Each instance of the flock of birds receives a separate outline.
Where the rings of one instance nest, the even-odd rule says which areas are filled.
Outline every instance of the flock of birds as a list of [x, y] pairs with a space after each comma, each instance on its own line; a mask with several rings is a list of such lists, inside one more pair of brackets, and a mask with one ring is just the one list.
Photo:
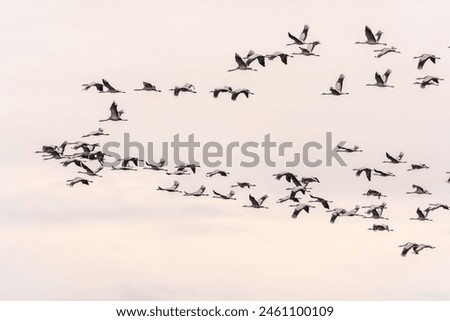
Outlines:
[[[353, 209], [331, 208], [332, 201], [326, 198], [313, 195], [311, 186], [321, 182], [317, 177], [300, 177], [292, 172], [284, 171], [273, 175], [277, 181], [284, 179], [292, 185], [286, 189], [289, 193], [284, 197], [278, 199], [277, 204], [290, 202], [289, 207], [293, 207], [292, 218], [296, 220], [302, 211], [308, 213], [315, 207], [312, 203], [319, 203], [330, 215], [330, 223], [334, 224], [338, 218], [347, 217], [359, 217], [380, 220], [390, 220], [383, 215], [387, 207], [386, 202], [364, 206], [356, 205]], [[99, 143], [88, 143], [84, 141], [70, 142], [65, 141], [60, 145], [44, 145], [37, 153], [42, 153], [44, 160], [54, 159], [61, 160], [62, 166], [66, 167], [72, 164], [80, 169], [79, 174], [91, 177], [102, 177], [99, 173], [105, 168], [105, 158], [110, 156], [101, 151]], [[230, 72], [238, 70], [249, 71], [257, 71], [252, 67], [255, 60], [264, 68], [266, 59], [271, 60], [278, 58], [285, 64], [295, 55], [320, 56], [313, 51], [320, 41], [307, 42], [309, 26], [305, 25], [299, 37], [288, 33], [289, 38], [294, 42], [288, 44], [300, 47], [300, 52], [289, 54], [277, 51], [269, 55], [258, 54], [251, 50], [244, 58], [235, 53], [236, 68], [227, 70]], [[110, 170], [135, 171], [144, 163], [143, 169], [164, 172], [168, 175], [194, 175], [198, 173], [200, 165], [185, 163], [177, 165], [172, 173], [165, 168], [168, 160], [162, 159], [156, 163], [150, 163], [135, 157], [120, 158], [121, 166], [112, 166]], [[176, 179], [170, 187], [157, 186], [158, 191], [173, 193], [179, 193], [187, 197], [208, 197], [205, 185], [201, 185], [198, 190], [191, 192], [179, 190], [180, 182]], [[410, 220], [431, 221], [429, 214], [440, 209], [449, 210], [449, 206], [444, 203], [430, 203], [426, 209], [417, 208], [415, 217]], [[229, 86], [224, 86], [210, 91], [214, 98], [218, 98], [220, 94], [227, 93], [231, 94], [231, 99], [236, 100], [241, 94], [247, 97], [254, 94], [248, 89], [242, 88], [234, 90]], [[370, 167], [353, 168], [359, 178], [363, 173], [367, 180], [371, 181], [374, 175], [385, 178], [397, 176], [393, 173]], [[100, 93], [107, 93], [116, 94], [125, 92], [115, 88], [106, 80], [102, 78], [102, 82], [93, 82], [81, 85], [85, 91], [93, 87]], [[355, 44], [377, 45], [388, 46], [380, 41], [383, 31], [378, 31], [375, 35], [367, 25], [365, 31], [366, 41], [359, 41]], [[405, 256], [412, 249], [413, 253], [417, 254], [425, 248], [436, 248], [430, 245], [412, 242], [400, 245], [403, 249], [400, 255]], [[328, 91], [321, 94], [338, 96], [350, 94], [343, 91], [345, 75], [341, 73], [334, 87], [330, 87]], [[265, 194], [258, 199], [249, 193], [248, 198], [250, 203], [242, 206], [257, 209], [267, 209], [265, 202], [269, 196]], [[122, 118], [124, 111], [119, 109], [114, 100], [110, 107], [110, 117], [98, 121], [128, 121]], [[391, 70], [387, 69], [383, 75], [376, 71], [375, 76], [376, 82], [366, 86], [389, 87], [394, 87], [387, 84]], [[443, 79], [436, 76], [417, 77], [417, 83], [423, 88], [430, 85], [437, 86]], [[396, 156], [386, 153], [386, 158], [383, 162], [396, 166], [406, 163], [403, 152]], [[418, 60], [417, 68], [422, 69], [427, 61], [434, 63], [440, 58], [430, 54], [424, 54], [413, 58]], [[212, 197], [224, 200], [236, 200], [236, 192], [232, 189], [227, 193], [217, 191], [212, 189]], [[181, 93], [196, 93], [195, 87], [189, 83], [169, 89], [177, 96]], [[94, 181], [81, 176], [65, 181], [70, 188], [79, 183], [88, 185]], [[390, 53], [400, 53], [394, 46], [374, 50], [376, 59]], [[136, 91], [143, 91], [162, 92], [155, 85], [144, 81], [143, 87], [134, 89]], [[416, 184], [412, 184], [413, 191], [405, 192], [411, 194], [432, 195], [429, 191]], [[340, 152], [349, 154], [363, 151], [356, 144], [354, 147], [338, 146]], [[249, 182], [240, 181], [230, 186], [231, 188], [250, 189], [256, 185]], [[367, 230], [378, 231], [394, 231], [386, 224], [377, 224], [370, 226]], [[101, 128], [81, 136], [83, 138], [110, 135]], [[206, 173], [209, 178], [216, 176], [228, 177], [231, 173], [217, 169]], [[412, 163], [406, 171], [426, 170], [430, 167], [422, 163]], [[378, 198], [387, 197], [381, 191], [370, 189], [362, 195]], [[309, 202], [301, 202], [300, 194], [309, 196]], [[98, 162], [99, 166], [95, 170], [86, 162]], [[72, 145], [74, 152], [70, 154], [66, 153], [67, 145]], [[366, 208], [364, 214], [359, 213], [360, 208]], [[446, 181], [450, 184], [450, 176]]]

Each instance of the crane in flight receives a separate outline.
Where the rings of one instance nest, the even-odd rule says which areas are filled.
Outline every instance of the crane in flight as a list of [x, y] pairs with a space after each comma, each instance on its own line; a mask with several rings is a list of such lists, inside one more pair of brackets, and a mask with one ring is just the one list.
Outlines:
[[238, 70], [245, 70], [256, 71], [258, 70], [254, 69], [247, 65], [239, 54], [235, 53], [235, 60], [238, 65], [237, 67], [233, 69], [229, 69], [228, 72], [230, 72]]
[[309, 25], [305, 24], [301, 33], [299, 37], [298, 38], [294, 36], [289, 32], [288, 33], [288, 37], [295, 42], [287, 44], [288, 45], [302, 45], [306, 44], [306, 39], [308, 35], [309, 27], [310, 29]]
[[106, 119], [100, 120], [99, 121], [99, 122], [112, 121], [127, 121], [127, 119], [122, 119], [121, 116], [124, 112], [123, 110], [118, 111], [117, 108], [118, 107], [115, 101], [114, 100], [112, 104], [110, 107], [110, 117]]
[[268, 209], [268, 207], [264, 206], [263, 205], [264, 201], [268, 198], [268, 195], [266, 194], [257, 200], [250, 194], [249, 195], [249, 199], [251, 203], [251, 205], [243, 205], [243, 207], [247, 207], [260, 209], [261, 208]]
[[422, 187], [418, 185], [413, 184], [412, 187], [413, 188], [416, 190], [412, 192], [406, 192], [406, 194], [424, 194], [431, 195], [433, 194], [429, 192]]
[[228, 194], [223, 194], [219, 193], [214, 190], [213, 191], [214, 195], [213, 198], [218, 198], [228, 200], [236, 200], [236, 198], [232, 197], [236, 194], [235, 193], [232, 189]]
[[341, 73], [335, 85], [335, 87], [330, 87], [329, 92], [323, 93], [321, 94], [324, 95], [331, 95], [338, 96], [343, 95], [347, 95], [350, 93], [342, 92], [343, 88], [343, 82], [345, 78], [345, 75]]
[[161, 90], [157, 89], [156, 86], [148, 82], [143, 81], [143, 87], [141, 88], [137, 88], [133, 90], [136, 91], [150, 91], [161, 92]]
[[389, 53], [401, 53], [401, 52], [397, 50], [398, 49], [392, 46], [390, 47], [386, 47], [382, 49], [377, 49], [373, 51], [379, 53], [374, 57], [376, 58], [380, 58], [385, 55]]
[[173, 91], [174, 92], [174, 96], [178, 96], [180, 92], [185, 92], [196, 93], [194, 85], [190, 84], [191, 83], [186, 83], [182, 86], [176, 86], [173, 88], [169, 89], [169, 91]]
[[387, 86], [387, 82], [391, 73], [392, 73], [391, 69], [387, 69], [385, 73], [382, 75], [381, 75], [377, 72], [375, 73], [375, 77], [376, 83], [374, 84], [368, 84], [365, 86], [370, 86], [385, 87], [394, 88], [394, 86], [388, 85]]
[[359, 41], [355, 42], [355, 44], [359, 44], [378, 45], [387, 45], [386, 43], [382, 43], [381, 44], [380, 39], [383, 33], [380, 29], [375, 35], [374, 35], [371, 29], [367, 26], [365, 26], [365, 31], [366, 41], [363, 42]]
[[418, 62], [417, 69], [421, 70], [426, 62], [429, 61], [430, 61], [434, 64], [435, 64], [437, 59], [440, 59], [440, 57], [438, 57], [433, 54], [421, 54], [423, 55], [413, 57], [413, 59], [419, 59]]
[[172, 186], [165, 188], [161, 188], [163, 187], [158, 186], [157, 190], [171, 192], [175, 192], [182, 193], [182, 192], [178, 190], [178, 188], [180, 184], [179, 182], [175, 180]]

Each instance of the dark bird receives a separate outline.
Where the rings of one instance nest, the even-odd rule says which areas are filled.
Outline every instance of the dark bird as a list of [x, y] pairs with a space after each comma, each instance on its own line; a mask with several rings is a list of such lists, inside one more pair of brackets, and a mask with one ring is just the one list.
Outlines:
[[178, 190], [179, 184], [180, 184], [179, 182], [175, 180], [172, 186], [171, 186], [167, 188], [163, 188], [159, 186], [158, 186], [157, 190], [165, 191], [170, 192], [175, 192], [182, 193], [182, 192]]
[[193, 196], [197, 197], [202, 196], [207, 196], [209, 195], [204, 193], [206, 188], [204, 185], [201, 185], [199, 189], [197, 191], [190, 193], [186, 192], [185, 190], [184, 195], [185, 196]]
[[374, 196], [378, 197], [379, 200], [382, 197], [386, 197], [386, 195], [381, 195], [383, 194], [375, 190], [371, 189], [370, 189], [365, 193], [361, 195], [370, 196]]
[[80, 183], [84, 184], [85, 185], [89, 185], [89, 183], [93, 183], [94, 182], [80, 177], [75, 177], [74, 179], [68, 180], [66, 182], [68, 186], [73, 187], [75, 184]]
[[134, 91], [150, 91], [161, 92], [161, 90], [157, 89], [154, 85], [148, 82], [143, 81], [143, 87], [141, 88], [134, 89]]
[[243, 205], [243, 207], [249, 207], [258, 208], [263, 208], [268, 209], [268, 207], [264, 206], [263, 207], [263, 203], [268, 197], [267, 193], [266, 195], [262, 196], [261, 198], [257, 200], [251, 195], [249, 195], [249, 199], [251, 203], [251, 205]]
[[167, 171], [167, 169], [162, 168], [165, 166], [166, 162], [167, 161], [163, 158], [161, 158], [159, 162], [155, 164], [152, 164], [148, 162], [146, 162], [146, 165], [150, 167], [144, 167], [144, 169], [149, 169], [157, 171]]
[[401, 53], [401, 52], [397, 50], [398, 49], [392, 46], [390, 47], [386, 47], [382, 49], [378, 49], [373, 51], [379, 53], [374, 57], [379, 58], [380, 58], [385, 55], [389, 53]]
[[290, 33], [288, 31], [288, 34], [289, 38], [293, 40], [295, 42], [287, 44], [288, 45], [302, 45], [307, 43], [305, 42], [308, 35], [309, 27], [306, 23], [299, 37], [298, 38], [294, 36]]
[[246, 98], [249, 98], [249, 95], [253, 95], [255, 94], [248, 89], [244, 88], [239, 88], [241, 89], [238, 89], [231, 91], [231, 98], [234, 102], [240, 94], [242, 94], [246, 96]]
[[302, 51], [297, 53], [298, 52], [293, 53], [293, 55], [298, 55], [311, 56], [315, 56], [319, 57], [320, 55], [313, 53], [314, 48], [321, 43], [318, 41], [314, 41], [314, 42], [307, 44], [309, 45], [305, 48], [300, 47], [298, 48]]
[[197, 93], [195, 90], [195, 88], [192, 84], [188, 83], [186, 83], [182, 86], [176, 86], [173, 88], [168, 90], [174, 92], [174, 96], [178, 96], [180, 92], [184, 92]]
[[236, 185], [232, 185], [231, 187], [233, 188], [234, 187], [238, 187], [243, 188], [247, 187], [248, 188], [257, 186], [255, 184], [251, 184], [248, 182], [237, 182]]
[[413, 248], [417, 248], [418, 246], [418, 244], [416, 243], [410, 242], [405, 243], [407, 244], [399, 245], [399, 247], [403, 247], [403, 249], [401, 253], [401, 256], [405, 257], [409, 251]]
[[95, 87], [98, 91], [99, 92], [103, 92], [103, 84], [101, 83], [96, 82], [92, 82], [88, 84], [83, 84], [82, 87], [85, 87], [81, 89], [86, 90], [87, 90], [91, 88], [91, 87]]
[[311, 194], [308, 195], [314, 200], [310, 200], [309, 202], [316, 202], [321, 203], [324, 208], [326, 209], [330, 209], [329, 203], [331, 203], [333, 202], [320, 197], [314, 196]]
[[257, 70], [252, 68], [246, 64], [239, 54], [235, 53], [235, 60], [238, 65], [236, 68], [228, 70], [228, 72], [234, 71], [237, 70], [246, 70], [257, 71]]
[[387, 69], [383, 76], [381, 75], [377, 72], [375, 73], [375, 77], [376, 83], [374, 84], [368, 84], [365, 86], [371, 86], [384, 87], [388, 87], [392, 88], [395, 86], [387, 85], [387, 82], [391, 73], [392, 73], [391, 69]]
[[105, 131], [101, 128], [97, 128], [99, 129], [95, 131], [92, 131], [88, 134], [81, 136], [83, 138], [93, 136], [108, 136], [109, 134], [103, 132]]
[[342, 146], [339, 145], [337, 146], [338, 148], [337, 152], [344, 152], [351, 153], [358, 152], [362, 152], [362, 150], [358, 148], [360, 147], [358, 145], [354, 145], [354, 147], [353, 148], [349, 148]]
[[235, 194], [236, 193], [232, 190], [226, 195], [219, 193], [214, 190], [213, 189], [213, 193], [216, 195], [212, 197], [215, 198], [219, 198], [227, 200], [235, 200], [237, 199], [233, 197]]
[[213, 96], [214, 98], [218, 98], [219, 94], [222, 93], [232, 93], [232, 88], [229, 86], [226, 86], [217, 88], [209, 92], [213, 93]]
[[374, 225], [370, 228], [368, 228], [368, 230], [377, 231], [393, 231], [393, 229], [390, 229], [388, 225], [382, 224], [372, 224]]
[[122, 119], [121, 116], [124, 112], [123, 110], [118, 111], [117, 109], [117, 105], [115, 101], [114, 100], [110, 108], [110, 117], [106, 119], [100, 120], [99, 121], [99, 122], [110, 121], [127, 121], [127, 119]]
[[265, 67], [265, 60], [266, 56], [264, 55], [258, 54], [256, 53], [252, 50], [250, 50], [245, 58], [246, 62], [245, 60], [247, 66], [251, 66], [250, 65], [253, 61], [257, 60], [261, 66]]
[[97, 174], [103, 169], [103, 166], [101, 166], [95, 170], [90, 169], [88, 166], [83, 163], [81, 163], [81, 167], [85, 170], [84, 172], [80, 171], [77, 173], [79, 173], [91, 176], [94, 176], [103, 177]]
[[360, 168], [353, 169], [353, 171], [356, 171], [356, 176], [359, 177], [360, 177], [363, 171], [368, 181], [371, 181], [372, 169], [370, 168], [362, 167]]
[[418, 185], [412, 185], [412, 187], [416, 190], [412, 192], [406, 192], [406, 194], [423, 194], [432, 195], [431, 193], [426, 190], [422, 187]]
[[272, 61], [274, 59], [277, 57], [280, 57], [280, 59], [286, 66], [287, 64], [287, 59], [288, 57], [293, 58], [293, 56], [279, 51], [277, 51], [272, 54], [268, 55], [267, 54], [267, 58]]
[[214, 170], [214, 171], [206, 173], [207, 178], [208, 177], [211, 177], [217, 175], [219, 175], [223, 177], [227, 177], [229, 174], [229, 172], [226, 172], [222, 170]]
[[334, 88], [332, 87], [329, 88], [330, 92], [326, 93], [322, 93], [322, 95], [331, 95], [338, 96], [343, 95], [347, 95], [350, 93], [346, 93], [342, 92], [343, 88], [343, 83], [345, 76], [344, 74], [341, 74], [338, 79], [336, 83]]
[[380, 30], [374, 35], [371, 29], [367, 26], [365, 26], [365, 35], [367, 40], [363, 42], [358, 41], [354, 43], [356, 44], [360, 44], [379, 45], [386, 45], [386, 43], [381, 43], [380, 41], [381, 35], [384, 33]]
[[291, 216], [294, 219], [296, 219], [301, 211], [306, 211], [304, 212], [309, 213], [311, 207], [312, 208], [316, 208], [313, 206], [308, 204], [302, 203], [298, 204], [290, 205], [290, 207], [295, 207], [295, 208]]
[[415, 59], [419, 59], [417, 67], [419, 70], [423, 69], [424, 64], [429, 60], [434, 64], [435, 64], [437, 59], [440, 59], [440, 57], [438, 57], [432, 54], [422, 54], [422, 55], [414, 57], [412, 58]]
[[384, 177], [394, 177], [396, 176], [392, 173], [388, 171], [389, 172], [380, 171], [382, 170], [373, 169], [374, 172], [373, 175]]
[[428, 169], [430, 168], [426, 165], [421, 163], [419, 164], [411, 164], [411, 168], [407, 169], [407, 171], [417, 170], [422, 169]]
[[103, 79], [102, 78], [102, 82], [105, 88], [106, 86], [107, 90], [103, 91], [100, 92], [102, 93], [125, 93], [125, 92], [115, 89], [107, 80]]
[[411, 220], [428, 221], [432, 221], [432, 220], [427, 218], [427, 214], [424, 214], [422, 210], [419, 208], [417, 208], [416, 212], [418, 216], [419, 217], [411, 218], [409, 219]]
[[388, 153], [386, 151], [386, 157], [389, 159], [382, 162], [385, 163], [391, 163], [393, 164], [406, 163], [406, 161], [402, 161], [404, 154], [405, 153], [401, 152], [400, 153], [396, 158], [392, 156]]

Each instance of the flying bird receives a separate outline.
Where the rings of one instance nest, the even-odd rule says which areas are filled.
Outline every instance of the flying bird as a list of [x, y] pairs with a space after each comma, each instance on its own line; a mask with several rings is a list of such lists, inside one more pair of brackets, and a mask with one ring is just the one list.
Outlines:
[[423, 194], [432, 195], [431, 193], [426, 190], [422, 187], [418, 185], [412, 185], [412, 187], [416, 190], [412, 192], [406, 192], [406, 194]]
[[440, 57], [438, 57], [432, 54], [422, 54], [422, 55], [414, 57], [412, 58], [415, 59], [419, 59], [417, 67], [419, 70], [423, 69], [424, 64], [429, 60], [430, 61], [434, 64], [435, 64], [437, 59], [440, 59]]
[[238, 65], [236, 68], [228, 70], [228, 72], [234, 71], [237, 70], [246, 70], [257, 71], [257, 70], [252, 68], [247, 65], [239, 54], [235, 53], [235, 60]]
[[288, 32], [288, 34], [289, 38], [293, 40], [295, 42], [287, 44], [288, 45], [303, 45], [307, 43], [305, 42], [308, 35], [309, 27], [309, 25], [305, 24], [303, 29], [299, 37], [298, 38], [292, 35], [292, 34]]
[[89, 183], [93, 183], [94, 182], [80, 177], [75, 177], [74, 179], [68, 180], [66, 182], [68, 186], [73, 187], [75, 184], [80, 183], [84, 184], [85, 185], [89, 185]]
[[141, 88], [137, 88], [133, 90], [136, 91], [150, 91], [161, 92], [161, 90], [157, 89], [154, 85], [148, 82], [143, 81], [143, 87]]
[[329, 88], [330, 92], [324, 93], [321, 94], [324, 95], [332, 95], [337, 96], [344, 95], [348, 95], [349, 93], [342, 92], [343, 88], [343, 83], [345, 76], [344, 74], [341, 74], [338, 79], [336, 83], [334, 88], [332, 87]]
[[101, 128], [97, 128], [99, 129], [95, 131], [92, 131], [89, 133], [85, 135], [81, 136], [83, 138], [93, 136], [108, 136], [109, 134], [103, 132], [105, 131]]
[[110, 108], [110, 117], [106, 119], [100, 120], [99, 121], [99, 122], [112, 121], [127, 121], [127, 119], [122, 119], [121, 116], [124, 112], [123, 110], [118, 111], [117, 109], [117, 105], [115, 101], [114, 100]]
[[236, 198], [232, 197], [236, 194], [235, 193], [232, 189], [229, 193], [230, 194], [223, 194], [219, 193], [214, 190], [213, 191], [214, 194], [213, 198], [219, 198], [227, 200], [236, 200]]
[[195, 88], [192, 84], [188, 83], [186, 83], [182, 86], [176, 86], [173, 88], [169, 89], [169, 91], [173, 91], [174, 92], [174, 96], [178, 96], [180, 92], [184, 92], [197, 93], [195, 90]]
[[277, 57], [280, 57], [280, 59], [286, 66], [287, 64], [287, 59], [288, 57], [293, 58], [293, 56], [279, 51], [277, 51], [272, 54], [266, 56], [269, 60], [273, 60]]
[[398, 49], [392, 46], [390, 47], [386, 47], [382, 49], [378, 49], [373, 51], [376, 52], [380, 52], [374, 57], [379, 58], [380, 58], [385, 55], [389, 53], [401, 53], [401, 52], [397, 50]]
[[197, 191], [190, 193], [186, 192], [185, 190], [184, 195], [185, 196], [193, 196], [197, 197], [202, 196], [207, 196], [209, 195], [204, 193], [206, 188], [204, 185], [201, 185], [199, 189]]
[[431, 219], [427, 218], [428, 212], [427, 214], [423, 213], [423, 212], [420, 208], [419, 206], [416, 211], [416, 212], [418, 216], [413, 218], [410, 218], [410, 220], [428, 221], [432, 221]]
[[231, 187], [233, 188], [234, 187], [238, 187], [243, 188], [247, 187], [248, 188], [257, 186], [254, 184], [252, 184], [248, 182], [237, 182], [236, 185], [232, 185]]
[[302, 211], [306, 211], [304, 212], [309, 213], [310, 209], [310, 208], [314, 208], [316, 207], [308, 204], [302, 203], [299, 204], [294, 204], [289, 206], [291, 207], [295, 207], [295, 208], [291, 216], [294, 219], [296, 219], [300, 213]]
[[256, 53], [252, 50], [250, 50], [245, 58], [246, 62], [245, 60], [247, 66], [251, 66], [250, 65], [253, 61], [257, 60], [261, 66], [265, 67], [265, 60], [266, 56], [264, 55], [258, 54]]
[[246, 98], [249, 98], [249, 95], [255, 95], [249, 89], [243, 88], [239, 88], [241, 89], [238, 89], [231, 91], [232, 96], [231, 97], [231, 98], [234, 102], [240, 94], [242, 94], [246, 96]]
[[227, 177], [229, 174], [229, 172], [226, 172], [222, 170], [214, 170], [214, 171], [206, 173], [207, 178], [208, 177], [211, 177], [217, 175], [219, 175], [223, 177]]
[[406, 161], [402, 161], [404, 154], [403, 152], [399, 152], [401, 153], [396, 157], [391, 156], [390, 154], [386, 152], [386, 157], [389, 159], [382, 162], [385, 163], [391, 163], [393, 164], [406, 163]]
[[361, 195], [370, 196], [374, 196], [378, 197], [379, 200], [382, 197], [386, 197], [386, 195], [382, 195], [382, 193], [372, 189], [370, 189], [365, 193]]
[[411, 164], [411, 168], [407, 169], [407, 171], [417, 170], [422, 169], [426, 169], [430, 168], [426, 165], [422, 163], [418, 164]]
[[365, 86], [372, 86], [383, 87], [387, 87], [394, 88], [394, 86], [388, 85], [387, 84], [388, 79], [390, 74], [392, 73], [391, 69], [387, 69], [383, 76], [382, 76], [377, 72], [375, 73], [375, 77], [376, 83], [374, 84], [368, 84]]
[[374, 172], [373, 175], [384, 177], [394, 177], [396, 176], [392, 173], [388, 171], [389, 172], [380, 171], [382, 170], [373, 169]]
[[386, 45], [386, 43], [381, 43], [380, 41], [381, 35], [384, 33], [380, 30], [374, 35], [371, 29], [367, 26], [365, 26], [365, 35], [367, 40], [363, 42], [358, 41], [354, 43], [356, 44], [360, 44], [379, 45]]
[[103, 84], [101, 83], [96, 82], [92, 82], [88, 84], [84, 84], [81, 86], [85, 88], [82, 88], [82, 90], [86, 90], [85, 91], [90, 89], [91, 87], [95, 87], [98, 91], [99, 92], [103, 92]]
[[358, 152], [362, 152], [361, 148], [360, 150], [358, 145], [354, 145], [354, 147], [353, 148], [349, 148], [339, 145], [337, 146], [338, 148], [337, 152], [344, 152], [351, 153]]
[[356, 176], [359, 178], [364, 171], [364, 175], [365, 174], [368, 181], [371, 181], [372, 169], [370, 168], [363, 167], [359, 168], [353, 169], [353, 171], [356, 171]]
[[88, 166], [83, 163], [82, 162], [80, 167], [81, 167], [85, 170], [84, 172], [80, 171], [77, 173], [79, 173], [91, 176], [94, 176], [103, 177], [97, 174], [103, 169], [103, 166], [101, 166], [95, 170], [90, 169]]
[[110, 84], [107, 80], [103, 79], [102, 78], [102, 82], [105, 88], [106, 86], [107, 90], [103, 91], [99, 91], [102, 93], [125, 93], [125, 92], [118, 90], [111, 85]]
[[209, 92], [213, 93], [213, 97], [216, 98], [218, 98], [219, 94], [222, 93], [232, 93], [232, 88], [230, 86], [226, 86], [222, 87], [216, 88]]
[[368, 228], [368, 230], [377, 231], [387, 231], [389, 232], [394, 230], [392, 229], [390, 229], [388, 225], [382, 224], [373, 224], [371, 228]]
[[263, 205], [264, 201], [268, 198], [268, 195], [267, 194], [263, 196], [260, 199], [256, 200], [250, 193], [249, 195], [249, 199], [251, 203], [251, 205], [243, 205], [243, 207], [246, 207], [259, 208], [257, 209], [262, 208], [268, 209], [268, 207], [264, 206]]
[[319, 41], [316, 41], [309, 43], [307, 47], [305, 48], [300, 47], [298, 48], [302, 51], [297, 53], [293, 53], [293, 55], [298, 55], [311, 56], [315, 56], [319, 57], [320, 55], [313, 53], [314, 48], [321, 43]]
[[333, 202], [320, 197], [314, 196], [311, 194], [308, 195], [314, 200], [310, 200], [309, 202], [316, 202], [321, 203], [324, 208], [326, 209], [330, 209], [329, 203], [331, 203]]
[[151, 169], [157, 171], [167, 171], [167, 169], [162, 168], [165, 166], [166, 162], [167, 161], [163, 158], [161, 158], [159, 162], [155, 164], [152, 164], [148, 162], [146, 162], [146, 165], [150, 167], [144, 167], [144, 169]]
[[167, 188], [163, 188], [159, 186], [158, 186], [157, 190], [165, 191], [170, 192], [175, 192], [182, 193], [182, 192], [178, 190], [179, 184], [180, 184], [179, 182], [175, 180], [172, 186], [171, 186]]

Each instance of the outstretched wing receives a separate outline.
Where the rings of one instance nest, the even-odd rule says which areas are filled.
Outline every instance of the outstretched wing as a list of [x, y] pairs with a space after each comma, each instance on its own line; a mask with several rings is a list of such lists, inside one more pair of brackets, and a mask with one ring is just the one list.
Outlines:
[[239, 55], [240, 54], [235, 53], [235, 60], [239, 66], [240, 67], [245, 67], [247, 66], [245, 62], [243, 60]]
[[335, 88], [337, 91], [342, 92], [343, 86], [343, 81], [345, 77], [345, 75], [343, 74], [341, 74], [338, 79], [336, 83]]
[[110, 108], [111, 116], [114, 117], [119, 117], [118, 111], [117, 108], [117, 104], [115, 102], [114, 100]]
[[268, 198], [268, 195], [267, 194], [263, 196], [258, 200], [258, 204], [261, 205], [262, 205], [264, 201]]
[[305, 41], [308, 35], [309, 25], [305, 24], [302, 32], [300, 35], [299, 39], [303, 42]]
[[107, 80], [103, 79], [102, 78], [103, 85], [109, 89], [109, 90], [116, 91], [116, 89], [112, 86], [110, 84]]
[[249, 199], [251, 202], [253, 206], [259, 207], [260, 204], [256, 200], [252, 195], [249, 195]]

